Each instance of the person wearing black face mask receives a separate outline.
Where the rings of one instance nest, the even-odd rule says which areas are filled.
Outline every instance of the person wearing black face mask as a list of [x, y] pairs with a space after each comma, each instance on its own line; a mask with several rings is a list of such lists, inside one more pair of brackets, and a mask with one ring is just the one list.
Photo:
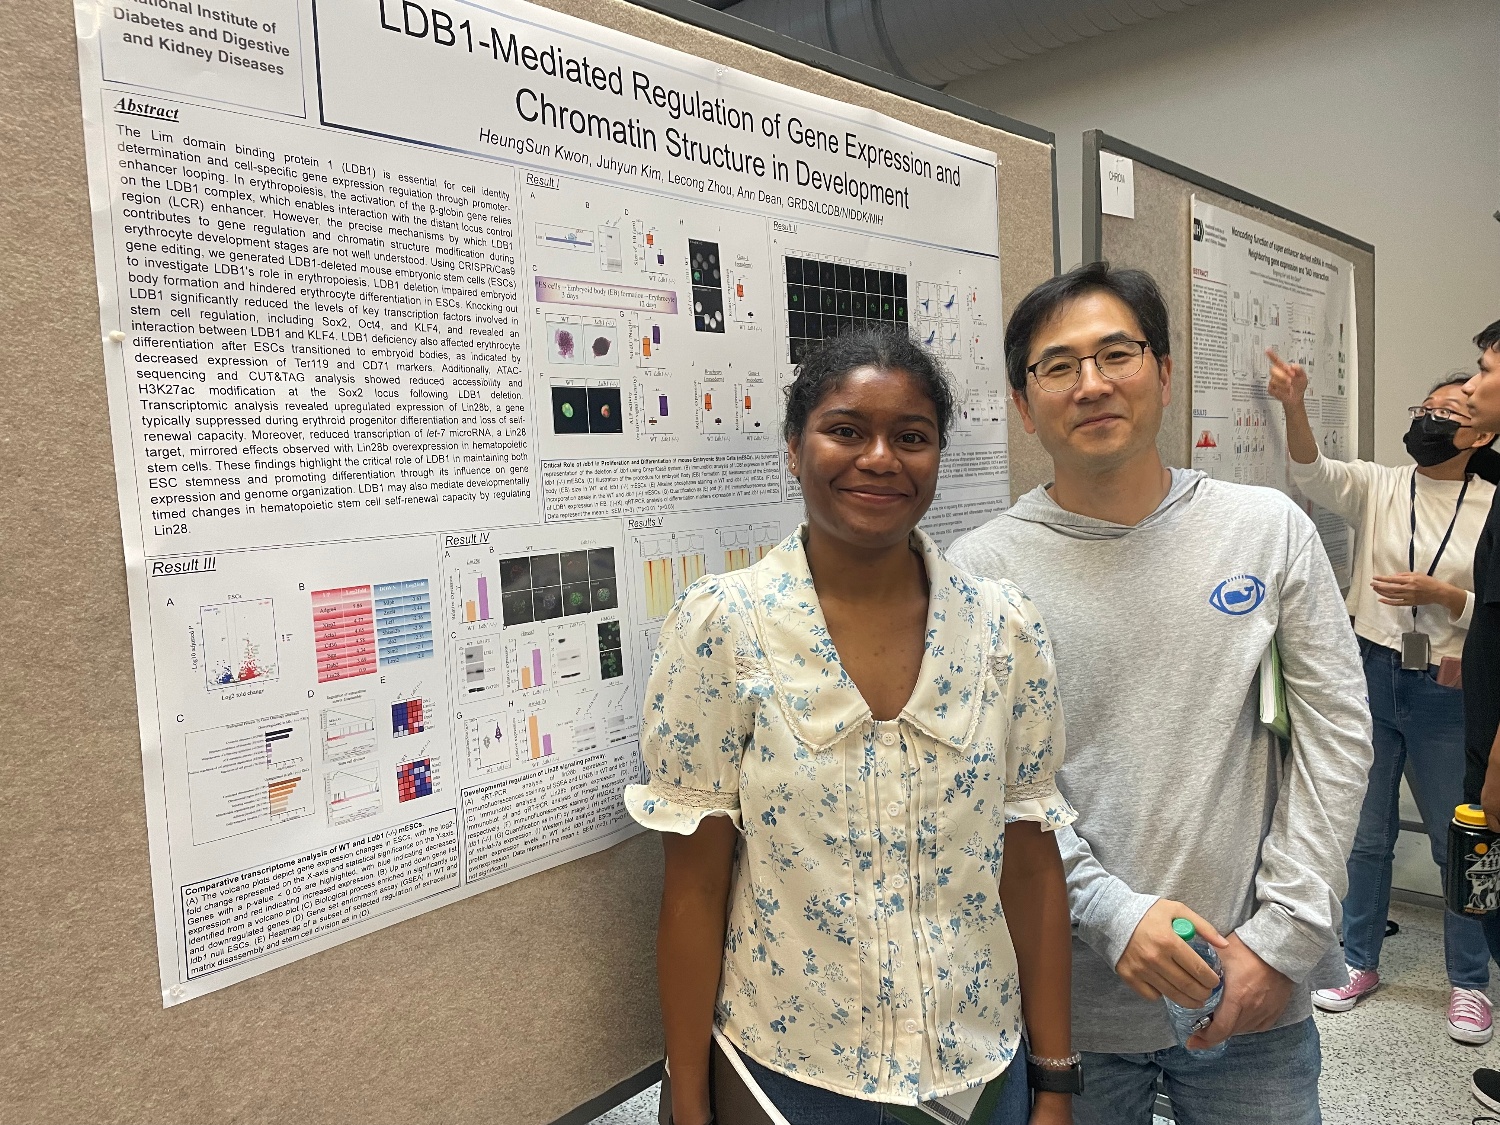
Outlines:
[[[1362, 461], [1339, 462], [1321, 455], [1304, 402], [1308, 379], [1301, 366], [1286, 363], [1272, 352], [1268, 392], [1285, 406], [1291, 480], [1312, 501], [1344, 518], [1356, 529], [1348, 603], [1364, 659], [1375, 754], [1348, 869], [1349, 885], [1343, 905], [1343, 934], [1350, 984], [1316, 991], [1312, 1002], [1325, 1011], [1346, 1011], [1376, 988], [1390, 894], [1394, 849], [1399, 829], [1399, 785], [1407, 771], [1440, 871], [1446, 864], [1446, 830], [1456, 805], [1464, 802], [1464, 714], [1459, 662], [1474, 605], [1472, 559], [1496, 487], [1470, 471], [1476, 453], [1486, 455], [1494, 435], [1473, 428], [1461, 389], [1467, 374], [1440, 381], [1420, 406], [1410, 407], [1411, 423], [1403, 441], [1416, 466], [1391, 467]], [[1480, 921], [1445, 911], [1445, 960], [1451, 988], [1446, 1030], [1459, 1043], [1485, 1043], [1492, 1036], [1488, 949]]]

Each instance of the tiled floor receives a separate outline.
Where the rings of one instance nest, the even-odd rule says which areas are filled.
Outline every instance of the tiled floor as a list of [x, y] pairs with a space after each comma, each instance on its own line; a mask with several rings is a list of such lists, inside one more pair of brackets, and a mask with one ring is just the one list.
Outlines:
[[1438, 909], [1393, 903], [1390, 916], [1400, 923], [1402, 931], [1385, 942], [1381, 960], [1382, 986], [1373, 996], [1348, 1013], [1317, 1015], [1325, 1059], [1320, 1093], [1326, 1125], [1467, 1125], [1484, 1110], [1469, 1094], [1469, 1076], [1476, 1066], [1500, 1067], [1500, 1039], [1480, 1048], [1456, 1044], [1445, 1033], [1445, 1014], [1449, 991], [1443, 964], [1442, 915]]
[[[1443, 1025], [1449, 990], [1443, 968], [1441, 912], [1433, 908], [1393, 903], [1390, 915], [1401, 924], [1401, 932], [1386, 941], [1382, 957], [1382, 987], [1350, 1013], [1318, 1014], [1324, 1061], [1321, 1095], [1325, 1125], [1469, 1125], [1483, 1110], [1469, 1095], [1469, 1074], [1477, 1066], [1500, 1068], [1500, 1039], [1484, 1047], [1466, 1047], [1449, 1040]], [[597, 1119], [595, 1125], [655, 1125], [658, 1090], [654, 1087]]]

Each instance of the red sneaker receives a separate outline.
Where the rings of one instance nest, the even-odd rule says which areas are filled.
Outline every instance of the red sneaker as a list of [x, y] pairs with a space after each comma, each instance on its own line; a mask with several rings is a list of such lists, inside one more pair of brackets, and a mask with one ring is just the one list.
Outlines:
[[1481, 1045], [1489, 1042], [1492, 1036], [1492, 1003], [1484, 992], [1474, 989], [1452, 988], [1447, 1016], [1448, 1033], [1455, 1041], [1467, 1044]]
[[1377, 989], [1380, 982], [1378, 971], [1355, 969], [1351, 967], [1349, 971], [1350, 980], [1347, 985], [1337, 988], [1316, 990], [1312, 994], [1312, 1001], [1319, 1009], [1330, 1012], [1341, 1012], [1350, 1010], [1363, 998]]

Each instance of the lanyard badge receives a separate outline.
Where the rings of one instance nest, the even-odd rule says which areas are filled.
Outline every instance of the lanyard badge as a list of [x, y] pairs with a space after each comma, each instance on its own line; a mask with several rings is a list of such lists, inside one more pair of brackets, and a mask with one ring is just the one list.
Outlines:
[[[1428, 634], [1416, 628], [1418, 607], [1412, 606], [1413, 628], [1401, 636], [1401, 666], [1403, 670], [1426, 671], [1431, 663], [1431, 642]], [[1450, 523], [1426, 572], [1429, 577], [1433, 575], [1451, 537], [1471, 478], [1466, 474]], [[1416, 472], [1415, 468], [1412, 474], [1410, 488], [1410, 533], [1408, 555], [1409, 571], [1415, 571], [1415, 545], [1416, 515], [1415, 510]]]

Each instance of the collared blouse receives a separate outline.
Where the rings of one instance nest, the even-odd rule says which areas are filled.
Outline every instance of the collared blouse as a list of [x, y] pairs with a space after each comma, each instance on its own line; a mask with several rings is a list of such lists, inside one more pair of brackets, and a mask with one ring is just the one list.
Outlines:
[[650, 779], [625, 791], [634, 819], [650, 828], [690, 835], [706, 815], [726, 814], [740, 830], [716, 1020], [743, 1052], [770, 1068], [821, 1088], [870, 1100], [911, 1104], [963, 1090], [1002, 1073], [1019, 1049], [1022, 1020], [1015, 956], [998, 895], [1006, 823], [1028, 819], [1054, 830], [1076, 818], [1053, 781], [1065, 746], [1051, 647], [1036, 608], [1013, 584], [972, 577], [947, 562], [921, 531], [912, 533], [930, 584], [925, 650], [913, 695], [895, 720], [877, 721], [839, 660], [817, 598], [799, 531], [751, 568], [699, 580], [685, 592], [664, 623], [646, 696], [642, 748]]

